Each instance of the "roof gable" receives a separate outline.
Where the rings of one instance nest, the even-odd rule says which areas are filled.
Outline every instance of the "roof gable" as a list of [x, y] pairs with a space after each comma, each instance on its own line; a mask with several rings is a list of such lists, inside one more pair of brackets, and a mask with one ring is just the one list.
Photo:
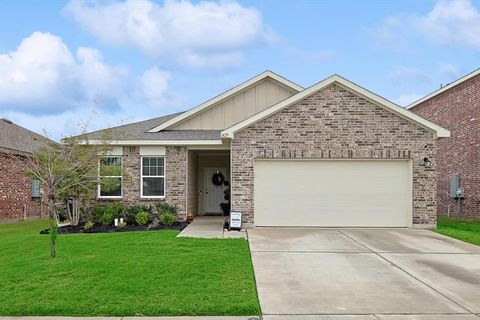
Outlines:
[[[185, 127], [179, 126], [182, 122], [200, 115], [204, 111], [232, 97], [246, 89], [258, 83], [271, 79], [276, 82], [294, 92], [295, 93], [304, 89], [302, 87], [270, 71], [266, 71], [231, 89], [187, 111], [149, 130], [148, 132], [157, 132], [169, 128], [169, 129], [176, 125], [175, 129], [196, 129], [198, 128]], [[211, 128], [203, 127], [198, 129], [215, 129]]]
[[406, 109], [410, 109], [436, 96], [457, 86], [458, 85], [463, 83], [479, 75], [480, 75], [480, 68], [460, 78], [453, 82], [448, 84], [426, 96], [416, 101], [415, 101], [406, 107]]
[[348, 80], [337, 75], [333, 75], [302, 91], [258, 113], [251, 117], [224, 130], [221, 134], [223, 138], [233, 138], [235, 133], [271, 115], [276, 113], [293, 104], [321, 90], [334, 83], [342, 86], [365, 99], [370, 101], [382, 107], [403, 118], [429, 130], [435, 132], [437, 137], [449, 137], [451, 132], [395, 104], [390, 101], [363, 88]]

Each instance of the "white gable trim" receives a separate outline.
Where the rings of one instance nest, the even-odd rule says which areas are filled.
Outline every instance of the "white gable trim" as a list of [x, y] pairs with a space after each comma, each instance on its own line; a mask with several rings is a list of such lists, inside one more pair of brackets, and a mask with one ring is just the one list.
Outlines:
[[334, 83], [338, 84], [372, 102], [394, 113], [403, 118], [423, 127], [436, 133], [436, 137], [449, 137], [451, 132], [395, 104], [390, 101], [367, 90], [337, 75], [334, 75], [326, 79], [272, 106], [233, 126], [222, 131], [221, 136], [224, 138], [234, 138], [234, 133], [247, 127], [297, 102]]
[[474, 71], [451, 83], [446, 85], [441, 88], [422, 98], [416, 101], [415, 101], [405, 108], [410, 109], [434, 97], [458, 85], [480, 74], [480, 69], [478, 69]]
[[155, 127], [147, 132], [158, 132], [167, 128], [198, 113], [203, 110], [229, 97], [266, 78], [269, 77], [286, 86], [298, 92], [303, 90], [304, 88], [274, 73], [270, 71], [266, 71], [219, 95], [169, 120]]

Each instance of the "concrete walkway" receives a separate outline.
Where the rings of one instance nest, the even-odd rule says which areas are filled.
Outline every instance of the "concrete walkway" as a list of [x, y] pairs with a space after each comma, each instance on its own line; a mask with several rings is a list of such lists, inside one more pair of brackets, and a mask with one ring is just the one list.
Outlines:
[[480, 320], [480, 247], [469, 244], [426, 230], [402, 229], [343, 229], [257, 228], [248, 230], [249, 239], [260, 304], [265, 320], [413, 320]]
[[206, 238], [242, 238], [246, 239], [246, 233], [244, 230], [240, 231], [232, 231], [224, 230], [224, 226], [225, 216], [199, 216], [195, 217], [194, 221], [181, 232], [179, 233], [177, 237], [183, 237]]

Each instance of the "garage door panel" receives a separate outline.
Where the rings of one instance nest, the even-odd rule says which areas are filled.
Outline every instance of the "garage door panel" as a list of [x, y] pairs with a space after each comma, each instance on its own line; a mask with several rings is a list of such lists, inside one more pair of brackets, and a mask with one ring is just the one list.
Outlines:
[[261, 226], [411, 226], [411, 166], [409, 161], [360, 161], [340, 160], [334, 161], [260, 160], [255, 162], [255, 225]]

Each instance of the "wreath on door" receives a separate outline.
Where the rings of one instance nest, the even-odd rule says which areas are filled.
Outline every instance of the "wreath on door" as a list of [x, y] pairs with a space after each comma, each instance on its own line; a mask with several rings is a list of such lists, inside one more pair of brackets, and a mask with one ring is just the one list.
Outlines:
[[221, 172], [217, 171], [217, 172], [213, 174], [212, 179], [212, 183], [217, 186], [219, 186], [223, 184], [225, 180], [225, 178], [223, 174]]

